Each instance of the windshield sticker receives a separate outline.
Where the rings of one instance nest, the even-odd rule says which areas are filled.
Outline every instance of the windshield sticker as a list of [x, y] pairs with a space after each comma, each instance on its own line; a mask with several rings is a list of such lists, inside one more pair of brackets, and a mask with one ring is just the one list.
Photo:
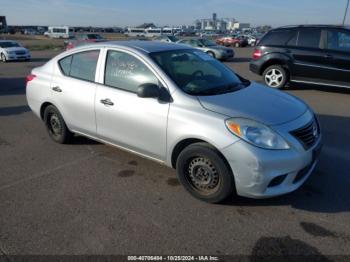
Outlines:
[[213, 57], [203, 52], [196, 52], [198, 51], [194, 52], [197, 56], [199, 56], [202, 60], [207, 61], [211, 61], [215, 60]]

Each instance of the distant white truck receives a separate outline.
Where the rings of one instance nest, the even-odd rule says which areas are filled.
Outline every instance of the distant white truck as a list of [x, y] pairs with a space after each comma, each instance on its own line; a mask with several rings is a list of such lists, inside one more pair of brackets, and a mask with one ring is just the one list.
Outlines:
[[46, 36], [52, 38], [68, 39], [74, 37], [74, 28], [67, 26], [50, 26], [49, 28], [48, 26], [48, 31], [43, 34]]

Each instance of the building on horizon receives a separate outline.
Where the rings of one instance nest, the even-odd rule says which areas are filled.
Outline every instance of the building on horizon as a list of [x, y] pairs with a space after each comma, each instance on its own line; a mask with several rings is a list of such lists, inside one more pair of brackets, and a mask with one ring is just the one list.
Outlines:
[[248, 23], [240, 23], [234, 18], [221, 18], [219, 19], [216, 13], [213, 13], [212, 18], [202, 19], [197, 19], [194, 24], [194, 26], [196, 30], [205, 31], [229, 31], [240, 30], [248, 28], [250, 28], [250, 24]]
[[0, 32], [8, 30], [7, 29], [7, 27], [6, 16], [0, 16]]

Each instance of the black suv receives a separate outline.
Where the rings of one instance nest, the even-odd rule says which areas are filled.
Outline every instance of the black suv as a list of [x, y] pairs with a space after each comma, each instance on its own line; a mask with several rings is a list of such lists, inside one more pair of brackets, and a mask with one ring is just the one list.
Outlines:
[[295, 26], [283, 27], [271, 30], [263, 37], [254, 51], [250, 66], [251, 71], [263, 76], [264, 81], [268, 86], [276, 88], [283, 88], [289, 81], [293, 82], [320, 85], [342, 87], [350, 88], [350, 28], [340, 26], [310, 25], [305, 26]]

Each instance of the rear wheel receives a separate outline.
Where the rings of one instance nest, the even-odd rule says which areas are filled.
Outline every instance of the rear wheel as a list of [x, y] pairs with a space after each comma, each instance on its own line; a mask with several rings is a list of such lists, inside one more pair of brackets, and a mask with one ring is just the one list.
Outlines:
[[197, 199], [211, 203], [218, 203], [224, 200], [228, 197], [233, 194], [235, 188], [233, 175], [231, 170], [217, 150], [205, 143], [196, 143], [185, 148], [180, 154], [177, 160], [176, 169], [179, 180], [186, 190]]
[[4, 63], [8, 62], [7, 61], [5, 54], [2, 53], [1, 56], [1, 61]]
[[52, 105], [50, 105], [45, 109], [44, 114], [44, 121], [50, 137], [54, 141], [58, 143], [63, 144], [70, 142], [73, 136], [73, 133], [69, 131], [69, 130], [66, 125], [64, 120], [57, 108]]
[[280, 89], [284, 87], [287, 82], [287, 76], [288, 78], [287, 72], [282, 66], [278, 65], [272, 65], [265, 69], [264, 73], [263, 74], [263, 78], [266, 85], [273, 88]]

